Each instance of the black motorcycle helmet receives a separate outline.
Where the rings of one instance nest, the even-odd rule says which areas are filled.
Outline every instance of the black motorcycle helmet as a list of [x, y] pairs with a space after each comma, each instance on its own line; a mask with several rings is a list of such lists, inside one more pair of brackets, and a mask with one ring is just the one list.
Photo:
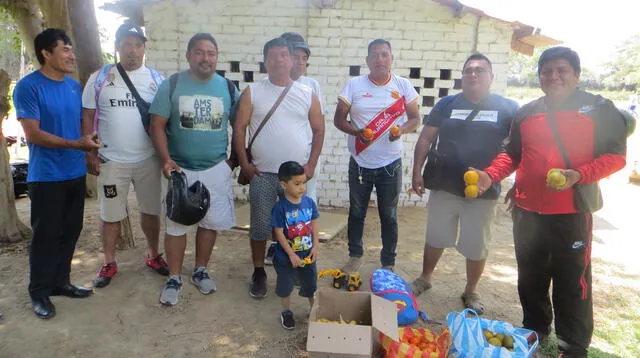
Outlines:
[[182, 172], [173, 171], [169, 179], [168, 190], [166, 197], [166, 203], [167, 217], [173, 221], [185, 225], [192, 225], [197, 223], [204, 218], [209, 208], [210, 202], [210, 194], [205, 185], [198, 181], [189, 186], [187, 182], [186, 175]]
[[621, 108], [618, 109], [625, 123], [625, 124], [627, 131], [627, 137], [629, 137], [635, 131], [636, 125], [636, 119], [632, 112], [629, 111], [625, 109], [620, 109]]

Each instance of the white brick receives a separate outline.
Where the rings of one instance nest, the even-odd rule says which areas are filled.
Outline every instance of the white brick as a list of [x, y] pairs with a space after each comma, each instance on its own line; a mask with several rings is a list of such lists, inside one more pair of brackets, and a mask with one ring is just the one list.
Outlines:
[[314, 17], [308, 19], [308, 26], [313, 27], [326, 27], [330, 26], [330, 23], [335, 22], [339, 22], [340, 19], [332, 19], [326, 18]]
[[264, 32], [263, 27], [261, 26], [243, 26], [243, 32], [247, 34], [263, 34]]
[[362, 11], [348, 10], [346, 11], [342, 11], [341, 14], [343, 18], [350, 19], [358, 19], [363, 18], [362, 13]]
[[354, 10], [373, 10], [374, 8], [373, 3], [370, 1], [353, 1], [351, 5], [351, 9]]
[[457, 43], [453, 42], [440, 41], [436, 41], [434, 45], [433, 49], [437, 51], [457, 51]]
[[234, 25], [223, 25], [222, 30], [223, 33], [230, 34], [241, 34], [243, 30], [242, 26]]
[[397, 13], [401, 13], [401, 11], [397, 11], [397, 6], [399, 5], [395, 2], [389, 1], [375, 1], [373, 7], [376, 10], [383, 10], [392, 12]]

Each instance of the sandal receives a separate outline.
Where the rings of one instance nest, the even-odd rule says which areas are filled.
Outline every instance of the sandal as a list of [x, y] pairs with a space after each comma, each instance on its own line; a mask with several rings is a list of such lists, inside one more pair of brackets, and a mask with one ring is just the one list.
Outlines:
[[461, 297], [463, 303], [466, 308], [473, 309], [478, 315], [482, 315], [484, 312], [485, 308], [484, 306], [480, 300], [480, 296], [476, 293], [463, 293]]
[[432, 288], [432, 284], [423, 280], [422, 278], [418, 277], [410, 284], [410, 287], [413, 293], [416, 297], [427, 291]]

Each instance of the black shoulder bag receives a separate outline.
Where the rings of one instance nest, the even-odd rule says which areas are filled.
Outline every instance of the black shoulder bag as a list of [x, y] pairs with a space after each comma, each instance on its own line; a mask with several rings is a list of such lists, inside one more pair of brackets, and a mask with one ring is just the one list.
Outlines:
[[[602, 208], [603, 202], [602, 195], [598, 183], [597, 182], [589, 184], [576, 184], [572, 187], [574, 199], [574, 204], [577, 210], [586, 213], [592, 213]], [[572, 169], [568, 156], [566, 152], [558, 130], [553, 113], [550, 109], [547, 113], [547, 119], [554, 135], [560, 152], [566, 165], [567, 169]]]
[[[458, 157], [457, 153], [445, 153], [438, 151], [439, 136], [436, 135], [427, 155], [427, 161], [423, 173], [423, 177], [425, 188], [431, 190], [444, 190], [456, 195], [464, 196], [464, 186], [463, 175], [467, 168], [463, 166]], [[479, 112], [479, 108], [474, 108], [464, 120], [465, 126], [476, 117]]]
[[150, 117], [149, 110], [151, 104], [143, 100], [124, 69], [120, 63], [117, 63], [116, 66], [119, 73], [136, 101], [136, 105], [140, 114], [142, 123], [145, 130], [149, 135]]

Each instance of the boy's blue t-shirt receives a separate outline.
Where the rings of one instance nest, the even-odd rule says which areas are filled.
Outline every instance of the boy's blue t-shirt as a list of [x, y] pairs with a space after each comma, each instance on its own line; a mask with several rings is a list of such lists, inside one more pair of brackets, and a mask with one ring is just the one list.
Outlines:
[[[72, 78], [65, 76], [64, 81], [58, 81], [48, 78], [39, 71], [35, 71], [25, 77], [17, 83], [13, 93], [13, 97], [18, 119], [32, 119], [40, 121], [40, 129], [44, 131], [68, 140], [78, 140], [81, 136], [82, 107], [81, 98], [82, 91], [80, 84]], [[84, 151], [65, 148], [52, 148], [40, 146], [29, 142], [29, 166], [27, 182], [46, 182], [70, 180], [84, 176], [87, 172]]]
[[[310, 197], [303, 195], [300, 203], [296, 204], [292, 203], [283, 197], [275, 204], [272, 210], [272, 216], [270, 226], [274, 228], [282, 228], [285, 237], [294, 251], [301, 257], [305, 257], [313, 246], [313, 235], [312, 220], [318, 219], [319, 215], [316, 204]], [[276, 254], [285, 250], [278, 244], [276, 247]]]
[[[228, 128], [233, 119], [234, 108], [231, 108], [231, 100], [227, 80], [216, 73], [208, 82], [200, 82], [191, 78], [186, 70], [178, 74], [178, 80], [172, 98], [169, 98], [170, 92], [170, 80], [164, 80], [159, 87], [150, 108], [150, 113], [169, 118], [166, 129], [170, 157], [181, 167], [191, 170], [199, 171], [208, 169], [228, 158], [227, 151], [229, 140]], [[239, 99], [239, 91], [234, 87], [234, 92], [236, 107]]]

